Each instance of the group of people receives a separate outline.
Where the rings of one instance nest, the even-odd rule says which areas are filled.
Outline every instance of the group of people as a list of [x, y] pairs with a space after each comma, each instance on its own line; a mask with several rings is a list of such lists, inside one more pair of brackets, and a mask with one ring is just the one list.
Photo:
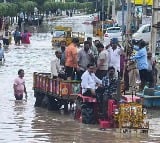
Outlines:
[[[9, 28], [5, 28], [4, 32], [3, 33], [3, 45], [2, 47], [2, 43], [0, 43], [0, 64], [3, 64], [5, 60], [4, 49], [3, 47], [7, 46], [9, 46], [10, 43], [11, 45], [12, 35], [14, 38], [15, 44], [16, 45], [20, 45], [21, 43], [24, 44], [30, 44], [30, 39], [28, 38], [32, 35], [26, 30], [24, 30], [24, 33], [20, 32], [17, 27], [15, 31], [14, 30], [13, 35], [11, 33], [8, 29]], [[14, 95], [17, 101], [18, 100], [22, 100], [23, 98], [24, 92], [26, 96], [25, 96], [27, 99], [27, 93], [25, 85], [25, 80], [23, 79], [24, 75], [24, 71], [23, 69], [19, 69], [18, 72], [18, 76], [19, 77], [15, 78], [13, 86], [14, 91]]]
[[[100, 93], [104, 95], [103, 100], [104, 101], [108, 100], [111, 96], [117, 92], [117, 87], [118, 79], [124, 78], [125, 82], [128, 81], [128, 89], [133, 90], [136, 86], [137, 82], [140, 83], [140, 90], [142, 91], [147, 83], [149, 87], [154, 87], [156, 81], [153, 79], [156, 79], [157, 71], [155, 67], [156, 62], [153, 60], [151, 52], [147, 51], [147, 45], [144, 40], [140, 40], [136, 43], [132, 42], [131, 44], [132, 48], [132, 53], [127, 56], [125, 51], [124, 53], [124, 48], [119, 43], [117, 38], [113, 38], [107, 46], [105, 46], [98, 40], [92, 41], [92, 37], [88, 37], [84, 44], [83, 48], [79, 48], [79, 42], [78, 38], [73, 38], [72, 43], [66, 47], [64, 43], [61, 45], [61, 51], [55, 51], [56, 58], [52, 59], [51, 66], [51, 72], [52, 77], [56, 78], [58, 77], [69, 80], [77, 80], [81, 81], [82, 94], [86, 96], [100, 94], [96, 91], [100, 91]], [[134, 51], [136, 51], [134, 55]]]
[[[91, 37], [88, 37], [86, 41], [84, 41], [84, 45], [83, 48], [79, 49], [79, 42], [78, 38], [73, 38], [72, 43], [66, 47], [65, 48], [65, 44], [61, 45], [61, 51], [57, 51], [55, 52], [56, 58], [52, 59], [51, 64], [51, 75], [53, 78], [57, 78], [57, 77], [69, 80], [77, 80], [81, 81], [82, 94], [85, 96], [95, 96], [100, 103], [99, 105], [103, 105], [103, 107], [100, 106], [100, 110], [101, 110], [105, 118], [107, 118], [106, 110], [108, 101], [108, 99], [112, 98], [112, 94], [116, 94], [118, 83], [117, 81], [118, 79], [116, 75], [118, 75], [117, 71], [120, 71], [120, 57], [124, 50], [124, 48], [118, 43], [118, 39], [117, 38], [113, 38], [110, 44], [105, 47], [104, 46], [99, 40], [97, 40], [93, 42]], [[64, 71], [62, 75], [62, 67]]]
[[[77, 38], [73, 38], [72, 43], [66, 47], [65, 42], [62, 42], [61, 47], [61, 51], [57, 50], [54, 57], [51, 62], [51, 74], [52, 78], [60, 78], [66, 80], [80, 80], [81, 82], [82, 94], [85, 96], [92, 96], [96, 98], [99, 103], [99, 108], [104, 118], [107, 118], [107, 113], [106, 113], [108, 106], [108, 100], [112, 98], [117, 94], [118, 82], [123, 72], [123, 67], [128, 71], [129, 79], [129, 84], [134, 87], [137, 79], [141, 80], [141, 88], [143, 89], [146, 83], [149, 83], [149, 86], [152, 87], [154, 86], [154, 77], [153, 71], [156, 72], [156, 70], [152, 70], [155, 68], [155, 60], [152, 59], [152, 53], [148, 52], [147, 51], [146, 45], [145, 41], [141, 40], [136, 43], [132, 43], [133, 49], [137, 50], [136, 54], [130, 55], [127, 61], [127, 68], [122, 63], [122, 58], [125, 54], [124, 49], [119, 43], [117, 38], [112, 38], [110, 44], [105, 47], [101, 42], [97, 40], [93, 42], [91, 37], [88, 37], [84, 44], [83, 48], [79, 48], [79, 41]], [[23, 78], [24, 74], [24, 70], [19, 70], [18, 73], [19, 77], [15, 79], [14, 86], [15, 96], [17, 100], [22, 99], [23, 97], [23, 91], [27, 94]], [[126, 59], [123, 61], [126, 62]]]
[[15, 44], [16, 45], [20, 46], [18, 45], [23, 44], [30, 44], [30, 39], [31, 33], [26, 30], [23, 31], [25, 32], [20, 32], [18, 26], [15, 31], [13, 33]]
[[[102, 79], [107, 73], [108, 67], [112, 66], [115, 68], [116, 74], [117, 75], [118, 75], [117, 71], [121, 72], [120, 71], [120, 57], [122, 53], [123, 55], [124, 48], [118, 43], [118, 39], [117, 38], [113, 38], [110, 44], [105, 47], [104, 46], [99, 40], [96, 40], [93, 42], [91, 37], [88, 37], [86, 41], [84, 41], [84, 47], [80, 49], [78, 48], [79, 46], [79, 42], [78, 38], [74, 38], [69, 46], [65, 47], [65, 45], [61, 45], [61, 51], [56, 51], [56, 58], [59, 59], [59, 62], [62, 63], [61, 61], [63, 61], [63, 64], [60, 64], [61, 66], [65, 67], [65, 72], [67, 80], [74, 80], [76, 75], [76, 80], [81, 80], [81, 77], [83, 73], [87, 70], [87, 65], [89, 64], [93, 64], [96, 66], [96, 70], [95, 73], [98, 78], [102, 80]], [[57, 56], [57, 53], [59, 53], [59, 56]], [[51, 72], [53, 73], [52, 69]], [[56, 70], [59, 71], [59, 69]]]
[[23, 31], [25, 32], [20, 32], [18, 27], [17, 26], [15, 30], [12, 34], [11, 30], [10, 32], [8, 28], [5, 28], [5, 29], [2, 36], [3, 44], [3, 45], [7, 47], [11, 44], [12, 38], [13, 37], [14, 37], [15, 45], [20, 46], [18, 45], [25, 44], [30, 44], [30, 39], [31, 33], [26, 30]]

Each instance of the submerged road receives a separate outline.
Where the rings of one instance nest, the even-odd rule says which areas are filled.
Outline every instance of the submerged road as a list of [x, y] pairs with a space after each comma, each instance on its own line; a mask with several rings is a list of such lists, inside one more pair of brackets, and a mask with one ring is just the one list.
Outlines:
[[[73, 113], [63, 114], [63, 111], [58, 112], [48, 111], [45, 109], [39, 108], [35, 108], [34, 105], [35, 100], [32, 88], [33, 80], [33, 72], [50, 72], [50, 60], [54, 55], [54, 51], [51, 46], [51, 36], [49, 32], [44, 34], [36, 34], [32, 36], [31, 41], [31, 45], [26, 48], [22, 46], [18, 47], [11, 45], [8, 51], [5, 52], [6, 61], [4, 65], [0, 66], [0, 128], [0, 143], [111, 143], [160, 143], [160, 114], [159, 110], [149, 110], [148, 116], [150, 123], [150, 129], [148, 134], [144, 134], [134, 133], [133, 134], [127, 133], [120, 133], [113, 129], [108, 129], [105, 131], [100, 131], [98, 125], [88, 125], [82, 124], [78, 122], [73, 120]], [[22, 67], [25, 71], [25, 75], [26, 85], [28, 93], [28, 101], [15, 101], [13, 94], [13, 83], [14, 79], [17, 75], [17, 71]], [[67, 24], [66, 20], [67, 21], [75, 23], [71, 26], [77, 30], [88, 33], [86, 34], [91, 35], [91, 25], [83, 25], [75, 21], [83, 21], [89, 19], [85, 17], [74, 17], [72, 18], [62, 20], [58, 22]]]

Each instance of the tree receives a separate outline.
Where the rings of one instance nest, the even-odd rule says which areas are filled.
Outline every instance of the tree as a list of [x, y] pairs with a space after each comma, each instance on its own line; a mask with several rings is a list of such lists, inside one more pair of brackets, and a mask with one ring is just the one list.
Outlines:
[[17, 15], [18, 7], [16, 4], [10, 3], [1, 3], [0, 6], [0, 16], [16, 16]]
[[[40, 12], [44, 12], [50, 10], [55, 10], [59, 9], [63, 10], [78, 9], [84, 9], [89, 12], [93, 11], [94, 10], [92, 2], [85, 2], [81, 3], [76, 0], [67, 0], [71, 2], [65, 2], [67, 3], [55, 2], [51, 0], [29, 0], [31, 1], [21, 0], [7, 0], [8, 2], [6, 3], [0, 3], [0, 16], [12, 16], [16, 15], [21, 11], [25, 12], [26, 13], [34, 12], [34, 7], [37, 7], [39, 11]], [[9, 1], [11, 2], [10, 4]], [[83, 0], [85, 1], [87, 0]]]
[[33, 12], [34, 12], [34, 7], [38, 6], [37, 5], [37, 3], [32, 1], [26, 1], [28, 2], [24, 2], [23, 5], [24, 11], [28, 13]]

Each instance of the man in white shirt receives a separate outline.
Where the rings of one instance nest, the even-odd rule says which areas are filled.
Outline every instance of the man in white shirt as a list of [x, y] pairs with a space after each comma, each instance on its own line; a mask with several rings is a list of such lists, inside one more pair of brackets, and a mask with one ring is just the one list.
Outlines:
[[114, 67], [116, 72], [115, 71], [116, 76], [118, 76], [118, 72], [117, 71], [121, 72], [120, 71], [120, 55], [123, 54], [124, 50], [124, 48], [118, 43], [118, 39], [117, 38], [113, 38], [112, 37], [111, 42], [110, 44], [106, 46], [107, 51], [108, 49], [109, 57], [109, 67], [113, 67], [112, 66]]
[[94, 65], [90, 64], [88, 64], [87, 68], [88, 68], [83, 74], [81, 78], [82, 79], [81, 84], [82, 90], [82, 94], [86, 96], [95, 96], [96, 94], [97, 84], [101, 85], [102, 83], [102, 81], [96, 77], [94, 73], [95, 69]]
[[61, 52], [60, 51], [56, 51], [55, 54], [56, 58], [55, 56], [51, 61], [51, 77], [53, 78], [57, 78], [58, 76], [58, 74], [61, 68], [60, 64]]

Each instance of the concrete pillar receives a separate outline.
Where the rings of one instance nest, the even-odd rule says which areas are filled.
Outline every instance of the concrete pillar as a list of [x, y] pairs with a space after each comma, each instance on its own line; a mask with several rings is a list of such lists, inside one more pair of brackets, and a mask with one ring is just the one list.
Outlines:
[[112, 18], [115, 22], [116, 15], [115, 10], [115, 0], [112, 0]]
[[109, 20], [110, 8], [110, 0], [108, 0], [108, 4], [107, 11], [107, 17]]
[[[127, 41], [131, 39], [131, 19], [132, 21], [131, 14], [131, 1], [129, 0], [127, 0], [127, 20], [126, 31], [126, 35]], [[127, 43], [127, 45], [128, 45], [128, 44]]]
[[[153, 7], [152, 5], [153, 10], [152, 15], [152, 26], [157, 24], [159, 17], [158, 19], [158, 14], [160, 16], [158, 13], [157, 7], [158, 8], [160, 8], [160, 4], [159, 6], [160, 2], [159, 4], [160, 0], [154, 0], [153, 3]], [[154, 57], [155, 55], [156, 46], [157, 36], [157, 28], [152, 27], [151, 32], [151, 43], [150, 41], [151, 45], [151, 50], [153, 54]]]
[[[156, 25], [160, 22], [160, 0], [153, 0], [153, 4], [152, 9], [153, 9], [152, 16], [152, 27], [153, 25], [151, 32], [151, 43], [150, 41], [151, 45], [150, 43], [151, 47], [150, 48], [152, 52], [154, 58], [155, 55], [156, 49], [156, 41], [159, 40], [157, 36], [158, 36], [157, 32], [158, 32], [156, 27], [160, 25]], [[160, 72], [160, 63], [157, 63], [157, 64], [158, 75], [157, 80], [158, 78], [157, 83], [160, 84], [160, 78], [159, 80]], [[160, 52], [159, 55], [157, 56], [160, 56]]]

